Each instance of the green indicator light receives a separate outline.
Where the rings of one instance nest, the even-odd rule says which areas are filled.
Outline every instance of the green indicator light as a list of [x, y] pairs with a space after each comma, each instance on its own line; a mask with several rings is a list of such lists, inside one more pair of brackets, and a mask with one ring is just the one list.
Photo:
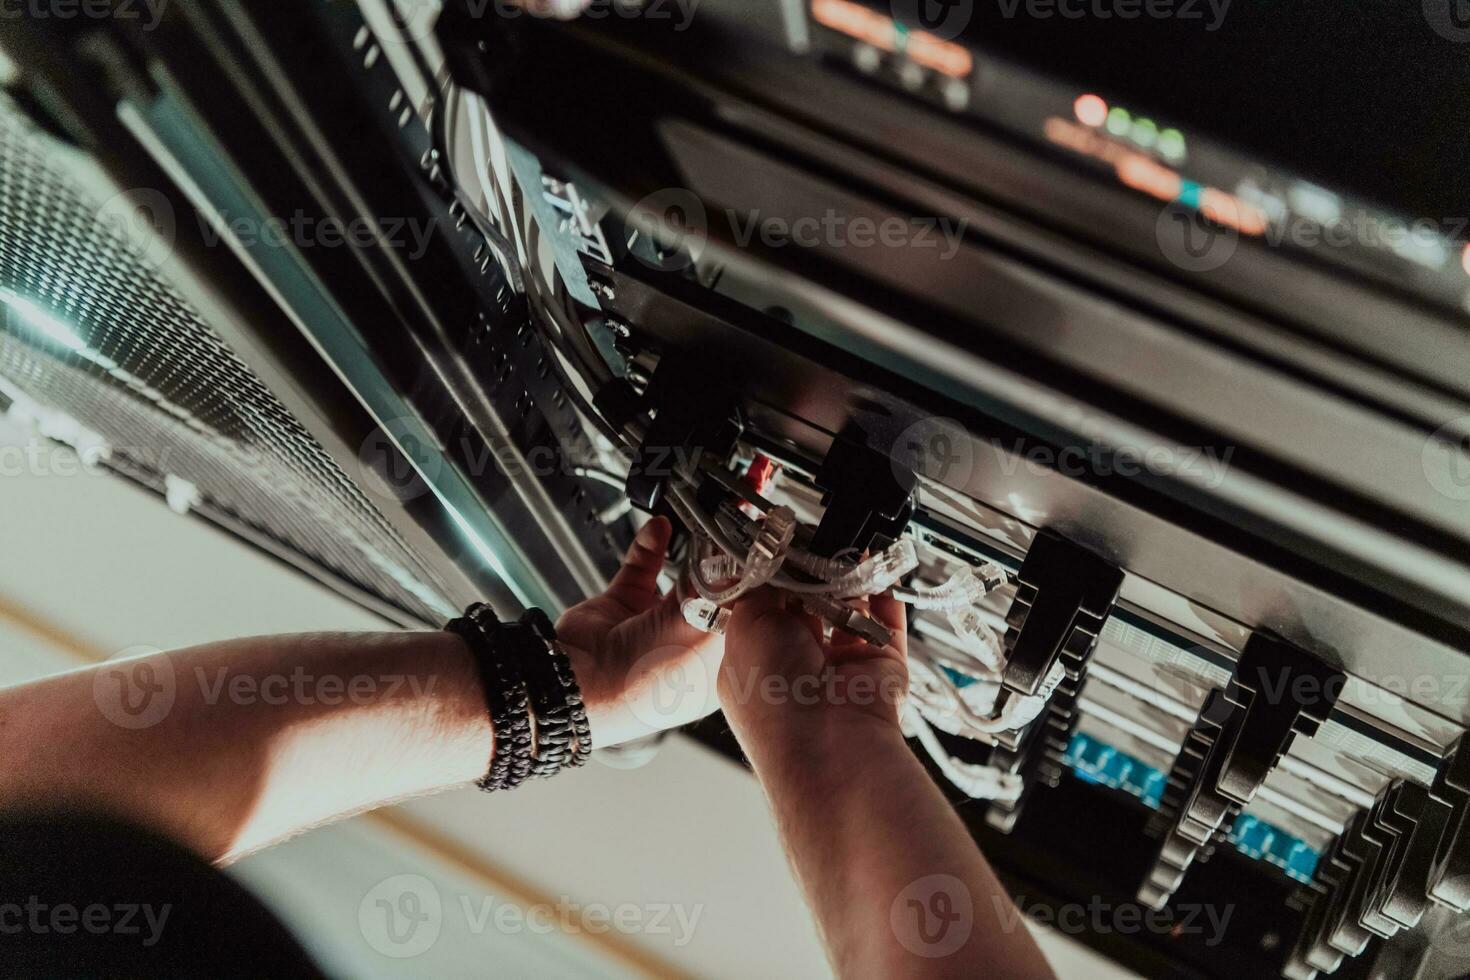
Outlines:
[[904, 52], [907, 46], [910, 30], [905, 24], [896, 21], [894, 22], [895, 40], [895, 49], [899, 52]]
[[1156, 125], [1152, 120], [1140, 117], [1134, 122], [1131, 133], [1132, 140], [1141, 147], [1149, 148], [1155, 144], [1158, 134]]
[[1158, 137], [1158, 150], [1165, 158], [1175, 162], [1184, 159], [1186, 151], [1185, 139], [1179, 130], [1171, 128], [1162, 131]]
[[1125, 109], [1120, 107], [1114, 107], [1108, 114], [1106, 121], [1106, 127], [1108, 132], [1116, 136], [1124, 136], [1130, 131], [1132, 124], [1131, 114]]

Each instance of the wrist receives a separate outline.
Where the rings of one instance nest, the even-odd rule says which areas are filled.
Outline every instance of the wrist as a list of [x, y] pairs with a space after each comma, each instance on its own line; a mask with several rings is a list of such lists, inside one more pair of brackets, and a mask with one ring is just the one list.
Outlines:
[[880, 715], [863, 711], [774, 711], [756, 719], [748, 715], [727, 715], [736, 736], [749, 759], [763, 773], [801, 774], [805, 780], [812, 774], [829, 773], [849, 774], [855, 770], [869, 767], [874, 759], [896, 749], [904, 755], [911, 755], [899, 724]]

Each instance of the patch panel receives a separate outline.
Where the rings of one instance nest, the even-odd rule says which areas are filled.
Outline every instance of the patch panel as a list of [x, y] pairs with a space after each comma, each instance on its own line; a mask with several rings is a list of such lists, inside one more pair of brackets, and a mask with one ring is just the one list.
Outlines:
[[[1088, 734], [1078, 732], [1073, 735], [1062, 761], [1083, 781], [1127, 792], [1152, 809], [1159, 809], [1167, 779], [1166, 773]], [[1274, 865], [1294, 880], [1306, 883], [1311, 881], [1320, 857], [1319, 852], [1301, 839], [1252, 814], [1241, 814], [1235, 821], [1226, 839], [1245, 855]]]

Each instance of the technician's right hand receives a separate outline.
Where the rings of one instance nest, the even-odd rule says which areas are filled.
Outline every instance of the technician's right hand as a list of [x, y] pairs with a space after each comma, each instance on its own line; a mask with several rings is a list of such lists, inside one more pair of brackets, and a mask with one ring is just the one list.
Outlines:
[[881, 597], [859, 603], [894, 633], [894, 643], [882, 649], [840, 631], [824, 640], [820, 620], [788, 606], [788, 596], [769, 588], [757, 591], [736, 606], [726, 632], [726, 652], [717, 683], [721, 707], [743, 745], [750, 739], [778, 739], [789, 745], [793, 740], [808, 744], [842, 736], [854, 727], [898, 731], [900, 714], [907, 687], [905, 608], [898, 600]]
[[[767, 796], [786, 852], [814, 914], [835, 975], [846, 980], [904, 977], [908, 980], [954, 980], [982, 976], [1005, 980], [1040, 980], [1053, 975], [1012, 902], [984, 860], [963, 822], [905, 741], [899, 721], [907, 680], [904, 606], [895, 599], [873, 598], [870, 614], [894, 633], [893, 646], [881, 649], [840, 633], [825, 641], [814, 618], [787, 608], [783, 594], [763, 589], [737, 605], [727, 628], [725, 655], [717, 684], [721, 705]], [[972, 913], [936, 941], [910, 911], [935, 897]]]

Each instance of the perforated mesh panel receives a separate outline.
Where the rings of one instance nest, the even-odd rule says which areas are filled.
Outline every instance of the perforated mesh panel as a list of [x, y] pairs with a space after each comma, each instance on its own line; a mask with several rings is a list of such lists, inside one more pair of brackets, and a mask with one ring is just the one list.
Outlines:
[[105, 440], [118, 467], [163, 490], [168, 475], [193, 483], [205, 502], [362, 588], [432, 623], [451, 613], [441, 583], [409, 549], [374, 504], [283, 405], [167, 282], [113, 221], [99, 219], [99, 207], [72, 172], [69, 153], [0, 98], [0, 384], [14, 396], [67, 416]]

